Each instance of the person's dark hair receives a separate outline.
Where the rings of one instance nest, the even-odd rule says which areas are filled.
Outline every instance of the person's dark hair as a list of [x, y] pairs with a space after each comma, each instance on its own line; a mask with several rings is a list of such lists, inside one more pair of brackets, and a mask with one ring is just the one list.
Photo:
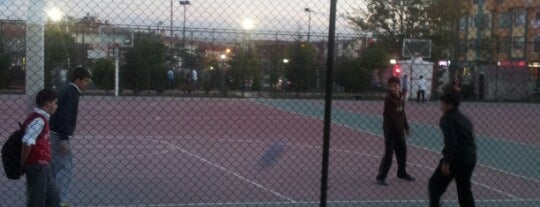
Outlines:
[[390, 79], [389, 77], [387, 84], [390, 85], [390, 84], [394, 84], [394, 83], [399, 85], [400, 83], [400, 79], [397, 77], [391, 77]]
[[39, 107], [43, 107], [46, 103], [54, 101], [56, 98], [57, 100], [57, 93], [54, 91], [50, 89], [41, 89], [36, 96], [36, 105]]
[[440, 99], [444, 102], [453, 106], [454, 108], [458, 108], [460, 104], [461, 100], [460, 95], [456, 93], [451, 92], [449, 93], [443, 94]]
[[89, 72], [85, 69], [79, 66], [74, 69], [72, 73], [72, 79], [70, 80], [74, 81], [78, 79], [91, 78], [91, 76]]
[[424, 75], [420, 75], [419, 79], [420, 77], [422, 80], [423, 76]]

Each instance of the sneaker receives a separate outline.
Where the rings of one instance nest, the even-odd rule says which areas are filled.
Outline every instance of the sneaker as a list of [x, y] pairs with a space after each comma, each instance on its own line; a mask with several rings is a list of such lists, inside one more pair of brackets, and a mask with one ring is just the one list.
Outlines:
[[415, 178], [409, 175], [410, 174], [406, 174], [404, 175], [398, 175], [397, 177], [404, 180], [409, 181], [415, 181]]
[[58, 205], [61, 207], [69, 207], [69, 205], [67, 203], [63, 202]]
[[376, 181], [378, 185], [384, 186], [388, 186], [389, 184], [383, 179], [377, 179], [377, 181]]

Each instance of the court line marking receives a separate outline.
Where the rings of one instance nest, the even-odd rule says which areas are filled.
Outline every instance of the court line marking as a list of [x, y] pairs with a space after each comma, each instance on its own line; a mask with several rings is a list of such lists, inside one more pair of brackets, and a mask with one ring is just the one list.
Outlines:
[[[540, 179], [533, 178], [506, 171], [501, 169], [496, 168], [479, 163], [476, 165], [483, 167], [505, 174], [506, 174], [520, 178], [525, 180], [532, 181], [538, 183], [540, 183]], [[296, 114], [300, 116], [307, 117], [314, 119], [321, 120], [319, 117], [314, 116], [300, 113], [292, 111], [288, 111], [284, 109], [278, 108], [263, 102], [258, 102], [251, 100], [251, 101], [262, 105], [268, 107], [288, 113]], [[340, 126], [347, 128], [364, 133], [370, 134], [376, 136], [384, 138], [383, 135], [381, 135], [366, 131], [350, 126], [340, 123], [332, 123], [332, 124]], [[439, 151], [432, 150], [427, 148], [412, 144], [407, 143], [407, 145], [433, 152], [434, 153], [439, 153]]]
[[[198, 140], [208, 140], [229, 141], [251, 143], [266, 144], [264, 145], [272, 144], [269, 142], [258, 141], [252, 140], [234, 139], [230, 139], [216, 138], [218, 139], [210, 138], [198, 138], [192, 137], [187, 139]], [[471, 180], [472, 183], [493, 191], [500, 194], [504, 195], [513, 199], [522, 199], [517, 196], [499, 189], [482, 183], [477, 181]], [[370, 157], [380, 159], [382, 156], [347, 150], [340, 149], [330, 148], [331, 151], [340, 152], [348, 154], [352, 154]], [[318, 146], [307, 145], [301, 144], [286, 144], [289, 145], [299, 147], [310, 148], [318, 150], [323, 149]], [[432, 171], [436, 169], [434, 168], [416, 163], [408, 162], [410, 165], [426, 169], [427, 169]]]
[[[137, 204], [115, 205], [99, 205], [87, 206], [90, 207], [102, 207], [117, 206], [128, 207], [151, 206], [159, 207], [178, 206], [257, 206], [266, 205], [281, 206], [291, 204], [319, 204], [319, 201], [299, 201], [295, 202], [239, 202], [235, 203], [231, 202], [201, 203], [190, 203], [184, 204], [180, 203], [176, 204]], [[358, 201], [352, 200], [348, 201], [329, 201], [326, 203], [333, 204], [379, 204], [418, 203], [428, 203], [430, 200], [364, 200]], [[506, 203], [529, 202], [540, 202], [540, 199], [522, 199], [518, 200], [510, 199], [499, 199], [501, 200], [493, 199], [487, 199], [485, 200], [475, 200], [476, 203], [500, 203], [504, 202]], [[459, 200], [442, 200], [445, 204], [446, 202], [457, 203]]]
[[[248, 179], [241, 175], [235, 172], [188, 151], [175, 144], [165, 141], [157, 139], [155, 138], [168, 139], [176, 139], [179, 137], [173, 136], [164, 136], [160, 135], [158, 136], [154, 136], [154, 139], [149, 139], [145, 136], [122, 137], [122, 140], [141, 140], [161, 143], [179, 150], [183, 153], [196, 158], [197, 159], [213, 166], [219, 169], [266, 191], [270, 192], [279, 197], [292, 201], [293, 200], [261, 185]], [[241, 139], [211, 138], [194, 137], [190, 136], [191, 137], [183, 137], [180, 139], [189, 140], [202, 140], [225, 141], [241, 142], [245, 143], [272, 144], [269, 142]], [[520, 199], [519, 197], [494, 187], [472, 180], [472, 183], [514, 199]], [[382, 156], [347, 150], [330, 148], [332, 151], [358, 155], [380, 159]], [[168, 149], [160, 152], [141, 155], [124, 156], [123, 158], [135, 158], [155, 155], [164, 154], [170, 152]], [[308, 145], [302, 144], [292, 144], [288, 144], [288, 145], [306, 148], [310, 148], [319, 150], [323, 148], [317, 146]], [[433, 171], [435, 168], [415, 163], [409, 162], [410, 165], [426, 169]], [[115, 137], [111, 135], [104, 136], [96, 135], [91, 138], [107, 138], [109, 139]], [[118, 157], [113, 156], [111, 157], [106, 157], [106, 159], [113, 159]], [[376, 134], [365, 132], [366, 133], [377, 136]], [[89, 138], [88, 136], [84, 136], [85, 138]]]
[[295, 202], [295, 200], [284, 195], [278, 192], [268, 188], [264, 187], [263, 185], [249, 179], [245, 177], [234, 171], [228, 169], [218, 164], [212, 162], [202, 157], [180, 147], [175, 144], [171, 143], [169, 143], [171, 147], [175, 148], [181, 152], [197, 159], [222, 171], [232, 175], [250, 184], [254, 185], [254, 186], [263, 190], [269, 192], [282, 199], [284, 199], [290, 202]]

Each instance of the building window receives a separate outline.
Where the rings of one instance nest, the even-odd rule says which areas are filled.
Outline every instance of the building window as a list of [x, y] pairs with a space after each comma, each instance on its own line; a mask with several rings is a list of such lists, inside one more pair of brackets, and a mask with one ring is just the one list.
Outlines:
[[540, 36], [536, 36], [534, 39], [534, 51], [536, 52], [540, 52]]
[[524, 49], [524, 37], [513, 37], [512, 40], [512, 49], [515, 50], [520, 50]]
[[468, 49], [467, 45], [467, 41], [465, 40], [460, 40], [459, 43], [459, 50], [461, 54], [465, 54], [466, 53]]
[[466, 30], [467, 18], [468, 17], [461, 17], [459, 21], [459, 29], [460, 31], [464, 31]]
[[469, 16], [469, 26], [473, 28], [476, 28], [477, 27], [476, 20], [476, 16]]
[[510, 17], [509, 13], [505, 12], [506, 13], [502, 13], [498, 14], [498, 27], [501, 28], [509, 28], [510, 26]]
[[511, 45], [509, 41], [511, 40], [507, 39], [505, 40], [503, 40], [499, 42], [499, 52], [508, 52], [510, 49], [510, 45]]
[[525, 9], [518, 9], [514, 11], [514, 24], [519, 25], [525, 25], [526, 21], [526, 13]]
[[535, 17], [533, 21], [531, 23], [534, 29], [535, 28], [540, 28], [540, 9], [537, 9], [535, 13]]
[[482, 17], [484, 17], [483, 20], [482, 24], [483, 28], [491, 28], [492, 16], [491, 14], [487, 14]]

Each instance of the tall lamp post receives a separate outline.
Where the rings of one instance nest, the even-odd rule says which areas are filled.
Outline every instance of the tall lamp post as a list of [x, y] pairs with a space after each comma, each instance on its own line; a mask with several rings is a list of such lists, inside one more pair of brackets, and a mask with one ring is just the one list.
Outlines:
[[315, 11], [312, 10], [308, 7], [303, 10], [308, 13], [308, 30], [307, 41], [309, 44], [310, 40], [310, 36], [311, 24], [311, 13]]
[[223, 96], [224, 95], [225, 97], [224, 80], [224, 69], [225, 71], [224, 62], [225, 58], [226, 60], [226, 56], [225, 54], [221, 54], [220, 57], [221, 61], [220, 74], [220, 90]]
[[241, 85], [242, 83], [241, 90], [242, 90], [241, 93], [242, 97], [244, 97], [245, 85], [245, 70], [244, 72], [246, 65], [246, 54], [248, 50], [247, 49], [249, 43], [246, 42], [246, 36], [249, 36], [249, 31], [253, 29], [254, 27], [254, 21], [250, 19], [244, 19], [242, 23], [242, 27], [244, 30], [245, 31], [243, 40], [244, 44], [243, 52], [242, 65], [242, 75]]
[[186, 6], [190, 5], [190, 1], [188, 0], [180, 0], [179, 3], [184, 7], [183, 10], [183, 27], [182, 36], [183, 40], [182, 40], [183, 45], [183, 49], [185, 49], [185, 37], [186, 21]]

